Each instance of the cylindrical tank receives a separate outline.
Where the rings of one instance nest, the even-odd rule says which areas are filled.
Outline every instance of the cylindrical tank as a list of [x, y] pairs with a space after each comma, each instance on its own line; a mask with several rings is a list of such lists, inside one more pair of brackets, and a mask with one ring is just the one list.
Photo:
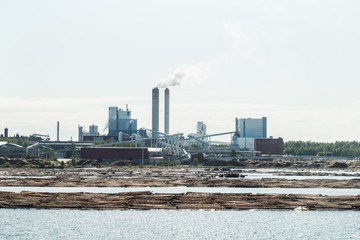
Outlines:
[[169, 90], [167, 87], [165, 90], [165, 99], [164, 104], [165, 102], [164, 110], [165, 108], [165, 112], [164, 117], [165, 115], [164, 124], [164, 132], [167, 134], [169, 134]]
[[7, 138], [8, 138], [8, 128], [5, 128], [4, 131], [4, 137]]
[[139, 133], [138, 131], [135, 137], [135, 140], [137, 144], [140, 144], [141, 142], [141, 135], [140, 137]]
[[155, 87], [157, 88], [152, 89], [152, 130], [157, 131], [154, 133], [156, 136], [156, 132], [159, 131], [159, 88]]
[[118, 134], [118, 141], [121, 142], [122, 142], [123, 138], [123, 134], [124, 133], [120, 132]]

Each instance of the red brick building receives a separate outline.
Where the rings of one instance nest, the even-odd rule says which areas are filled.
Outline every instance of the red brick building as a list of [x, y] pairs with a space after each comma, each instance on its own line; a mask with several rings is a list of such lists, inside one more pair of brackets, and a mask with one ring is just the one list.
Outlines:
[[284, 146], [283, 139], [281, 138], [276, 139], [268, 138], [259, 138], [254, 140], [254, 149], [255, 151], [259, 151], [263, 154], [267, 154], [270, 153], [276, 155], [283, 155], [283, 150]]
[[93, 148], [81, 148], [81, 150], [80, 155], [81, 159], [88, 159], [109, 160], [107, 161], [116, 160], [134, 160], [149, 159], [149, 153], [147, 148], [120, 148], [116, 147], [112, 148], [108, 147], [101, 147], [95, 148], [97, 147]]

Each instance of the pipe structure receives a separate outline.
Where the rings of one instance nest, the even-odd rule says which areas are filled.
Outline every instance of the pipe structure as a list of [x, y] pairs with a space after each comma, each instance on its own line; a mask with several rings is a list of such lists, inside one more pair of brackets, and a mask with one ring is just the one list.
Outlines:
[[159, 129], [159, 88], [156, 87], [152, 89], [152, 127], [153, 133], [155, 136], [157, 131], [158, 133]]
[[165, 109], [164, 107], [165, 111], [164, 116], [165, 116], [164, 123], [164, 132], [167, 134], [169, 134], [169, 90], [167, 87], [165, 90]]

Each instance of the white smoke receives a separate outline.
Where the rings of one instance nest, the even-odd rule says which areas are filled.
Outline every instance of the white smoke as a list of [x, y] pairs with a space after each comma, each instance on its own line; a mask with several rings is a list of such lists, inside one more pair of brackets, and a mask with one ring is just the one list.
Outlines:
[[104, 134], [105, 134], [109, 127], [109, 122], [107, 121], [105, 125], [105, 126], [102, 131], [103, 133]]
[[156, 86], [159, 88], [163, 88], [175, 86], [180, 85], [183, 80], [185, 76], [185, 75], [180, 68], [179, 70], [177, 70], [172, 74], [170, 75], [166, 78], [160, 83]]
[[171, 87], [183, 84], [197, 83], [197, 84], [201, 83], [205, 81], [213, 74], [211, 69], [213, 64], [216, 61], [212, 60], [207, 62], [201, 63], [191, 66], [184, 66], [177, 69], [171, 74], [161, 81], [157, 86], [158, 88], [162, 88]]

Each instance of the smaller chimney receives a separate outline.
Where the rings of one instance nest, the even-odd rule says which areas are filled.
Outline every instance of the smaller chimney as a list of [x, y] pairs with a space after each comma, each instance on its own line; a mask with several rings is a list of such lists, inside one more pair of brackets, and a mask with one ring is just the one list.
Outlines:
[[164, 117], [165, 115], [164, 124], [164, 132], [167, 134], [169, 134], [169, 90], [167, 87], [164, 92], [165, 92], [165, 110]]
[[78, 140], [79, 142], [83, 141], [83, 127], [79, 125], [78, 128]]
[[59, 141], [59, 129], [60, 125], [59, 127], [59, 121], [57, 121], [57, 141]]

